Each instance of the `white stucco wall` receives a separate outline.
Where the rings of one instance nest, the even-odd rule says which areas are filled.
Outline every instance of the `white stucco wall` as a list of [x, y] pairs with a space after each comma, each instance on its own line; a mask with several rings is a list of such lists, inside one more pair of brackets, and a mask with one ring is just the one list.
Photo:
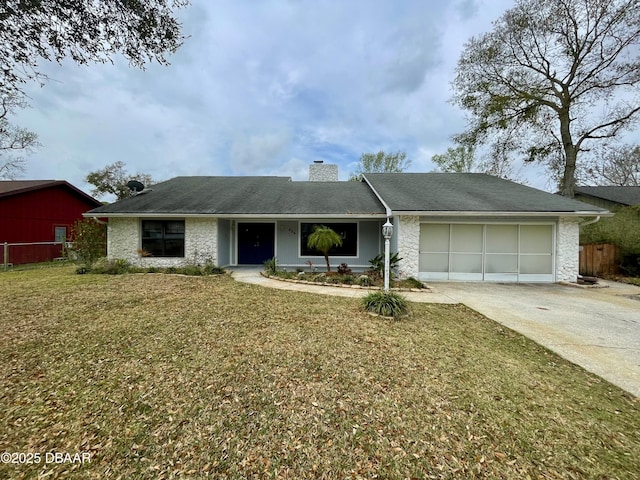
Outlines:
[[110, 218], [107, 227], [107, 257], [110, 259], [123, 259], [128, 261], [133, 264], [137, 264], [139, 257], [137, 251], [140, 246], [139, 219], [135, 218]]
[[414, 277], [418, 278], [420, 233], [420, 216], [397, 216], [394, 220], [394, 229], [397, 236], [397, 249], [402, 260], [398, 264], [398, 274], [400, 278]]
[[181, 266], [191, 264], [202, 264], [209, 260], [217, 265], [217, 218], [185, 218], [185, 257], [171, 258], [140, 257], [138, 251], [141, 247], [140, 218], [111, 218], [108, 223], [107, 234], [107, 255], [109, 259], [125, 259], [134, 265], [147, 267], [152, 266], [162, 267], [175, 266]]
[[217, 250], [217, 218], [187, 218], [185, 222], [185, 260], [187, 264], [203, 264], [208, 261], [218, 265]]
[[558, 221], [556, 240], [556, 281], [576, 282], [579, 272], [579, 228], [580, 218], [570, 217], [560, 217]]

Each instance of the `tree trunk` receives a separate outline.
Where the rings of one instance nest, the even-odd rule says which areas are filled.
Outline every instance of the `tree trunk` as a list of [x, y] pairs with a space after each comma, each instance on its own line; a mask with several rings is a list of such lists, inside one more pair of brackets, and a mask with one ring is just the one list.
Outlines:
[[330, 264], [328, 255], [324, 255], [324, 256], [326, 263], [327, 268], [327, 272], [328, 272], [332, 271], [330, 269]]
[[560, 194], [570, 198], [574, 198], [575, 192], [576, 182], [575, 178], [576, 162], [577, 153], [576, 148], [572, 145], [568, 146], [565, 146], [565, 154], [566, 160]]
[[563, 145], [565, 157], [565, 162], [563, 175], [560, 187], [560, 194], [567, 197], [574, 198], [576, 184], [575, 175], [577, 155], [577, 151], [576, 147], [573, 143], [570, 128], [570, 120], [568, 108], [559, 113], [561, 138]]

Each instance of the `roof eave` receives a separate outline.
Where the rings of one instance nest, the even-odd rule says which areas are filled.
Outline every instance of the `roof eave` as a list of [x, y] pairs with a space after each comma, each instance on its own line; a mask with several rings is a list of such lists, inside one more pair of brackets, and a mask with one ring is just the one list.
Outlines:
[[288, 218], [292, 219], [307, 218], [368, 218], [383, 219], [388, 216], [384, 213], [336, 213], [314, 214], [301, 213], [279, 214], [238, 214], [230, 213], [226, 214], [210, 213], [177, 213], [143, 212], [109, 213], [87, 212], [82, 215], [91, 218], [192, 218], [212, 218], [245, 219], [279, 219]]
[[514, 216], [537, 217], [546, 216], [550, 217], [569, 216], [581, 217], [588, 216], [601, 216], [606, 217], [613, 216], [613, 213], [606, 211], [556, 211], [552, 212], [546, 211], [421, 211], [413, 211], [393, 210], [391, 214], [396, 215], [427, 216], [492, 216], [501, 217]]

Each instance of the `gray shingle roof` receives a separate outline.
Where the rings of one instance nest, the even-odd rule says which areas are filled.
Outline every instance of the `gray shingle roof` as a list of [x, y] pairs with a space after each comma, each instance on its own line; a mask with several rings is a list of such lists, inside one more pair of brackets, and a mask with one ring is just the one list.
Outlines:
[[578, 193], [625, 205], [640, 205], [640, 186], [585, 186], [576, 188], [576, 193]]
[[543, 213], [560, 212], [606, 212], [606, 210], [581, 202], [539, 190], [489, 175], [477, 173], [383, 173], [379, 174], [364, 174], [367, 180], [394, 212], [416, 212], [420, 211], [435, 212], [537, 212]]
[[[157, 184], [137, 195], [90, 211], [90, 215], [106, 216], [115, 215], [257, 215], [335, 216], [354, 215], [385, 215], [385, 207], [365, 182], [294, 182], [288, 177], [198, 177], [179, 177]], [[397, 213], [405, 212], [552, 213], [606, 213], [604, 209], [488, 175], [472, 173], [401, 173], [397, 174], [365, 174], [366, 179], [392, 210]]]
[[268, 215], [382, 215], [386, 212], [380, 202], [366, 184], [358, 182], [293, 182], [287, 177], [199, 177], [178, 177], [155, 185], [135, 196], [93, 210], [89, 213], [98, 215], [121, 214], [152, 215], [165, 214]]

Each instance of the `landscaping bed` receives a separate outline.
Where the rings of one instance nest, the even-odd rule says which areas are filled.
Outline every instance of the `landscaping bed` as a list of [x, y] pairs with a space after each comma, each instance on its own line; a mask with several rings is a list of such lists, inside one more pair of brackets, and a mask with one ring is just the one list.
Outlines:
[[[364, 274], [357, 274], [341, 275], [336, 273], [335, 275], [327, 275], [326, 273], [282, 272], [271, 274], [264, 272], [260, 272], [263, 276], [270, 278], [293, 283], [351, 288], [375, 290], [384, 288], [382, 279], [371, 280], [371, 276]], [[428, 286], [414, 279], [400, 281], [396, 280], [390, 281], [390, 289], [397, 291], [429, 292], [432, 290]], [[362, 277], [367, 277], [364, 281]]]

